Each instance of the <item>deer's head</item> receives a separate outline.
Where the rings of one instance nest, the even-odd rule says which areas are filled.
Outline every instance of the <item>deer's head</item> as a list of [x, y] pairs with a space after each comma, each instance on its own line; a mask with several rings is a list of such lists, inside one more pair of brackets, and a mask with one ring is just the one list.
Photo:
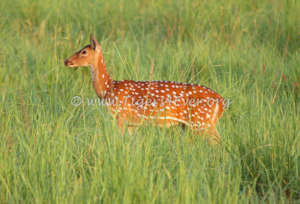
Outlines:
[[64, 62], [65, 66], [70, 67], [84, 67], [88, 66], [89, 67], [95, 67], [99, 60], [99, 57], [102, 57], [101, 48], [99, 44], [92, 34], [90, 36], [90, 45], [88, 45], [84, 47], [80, 50], [74, 54], [70, 57], [64, 60]]

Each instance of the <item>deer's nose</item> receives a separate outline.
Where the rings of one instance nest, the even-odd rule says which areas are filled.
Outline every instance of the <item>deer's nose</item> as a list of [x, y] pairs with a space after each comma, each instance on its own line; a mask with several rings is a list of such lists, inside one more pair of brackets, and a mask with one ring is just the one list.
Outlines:
[[64, 65], [67, 66], [68, 64], [68, 59], [65, 59], [64, 61]]

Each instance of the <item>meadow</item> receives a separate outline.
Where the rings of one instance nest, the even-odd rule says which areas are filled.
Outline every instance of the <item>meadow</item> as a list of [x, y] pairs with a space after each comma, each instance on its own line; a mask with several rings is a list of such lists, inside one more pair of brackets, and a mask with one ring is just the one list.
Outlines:
[[[217, 0], [155, 0], [86, 1], [72, 0], [1, 0], [0, 5], [0, 185], [0, 203], [256, 203], [260, 202], [273, 203], [300, 203], [300, 0], [256, 0], [252, 1], [236, 0], [221, 1]], [[104, 107], [86, 103], [90, 99], [95, 99], [96, 95], [92, 87], [90, 74], [87, 68], [70, 69], [63, 65], [63, 60], [89, 43], [90, 32], [96, 36], [102, 47], [108, 71], [113, 79], [154, 80], [166, 80], [201, 84], [211, 88], [232, 101], [217, 126], [223, 141], [218, 145], [211, 145], [203, 138], [179, 127], [159, 128], [151, 124], [141, 127], [133, 134], [120, 135], [114, 119], [106, 112]], [[82, 99], [82, 105], [74, 106], [71, 102], [75, 95]]]

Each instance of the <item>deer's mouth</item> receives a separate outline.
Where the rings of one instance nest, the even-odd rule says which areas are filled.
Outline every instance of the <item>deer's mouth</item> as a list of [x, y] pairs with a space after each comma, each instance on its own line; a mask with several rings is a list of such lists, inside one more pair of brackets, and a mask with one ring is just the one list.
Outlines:
[[72, 62], [67, 59], [65, 60], [64, 61], [64, 65], [68, 67], [75, 67], [75, 66]]

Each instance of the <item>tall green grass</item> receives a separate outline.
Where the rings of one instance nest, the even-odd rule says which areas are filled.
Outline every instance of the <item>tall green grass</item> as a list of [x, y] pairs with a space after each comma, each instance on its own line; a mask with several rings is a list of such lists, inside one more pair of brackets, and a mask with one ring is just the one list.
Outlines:
[[[112, 203], [203, 203], [300, 202], [300, 62], [300, 13], [300, 1], [295, 0], [281, 1], [277, 0], [249, 1], [234, 0], [226, 1], [201, 1], [183, 0], [151, 1], [133, 0], [110, 1], [2, 0], [0, 6], [0, 203], [91, 203], [95, 202]], [[176, 127], [168, 129], [151, 126], [140, 127], [133, 135], [120, 135], [114, 120], [101, 106], [87, 104], [87, 99], [96, 98], [88, 70], [83, 68], [76, 71], [63, 67], [63, 59], [90, 42], [88, 33], [94, 33], [101, 43], [109, 72], [114, 79], [149, 80], [152, 62], [154, 66], [152, 79], [188, 82], [206, 85], [233, 102], [218, 124], [218, 129], [222, 137], [222, 143], [217, 146], [210, 146], [205, 139]], [[81, 96], [84, 103], [75, 108], [70, 102], [74, 96]]]

